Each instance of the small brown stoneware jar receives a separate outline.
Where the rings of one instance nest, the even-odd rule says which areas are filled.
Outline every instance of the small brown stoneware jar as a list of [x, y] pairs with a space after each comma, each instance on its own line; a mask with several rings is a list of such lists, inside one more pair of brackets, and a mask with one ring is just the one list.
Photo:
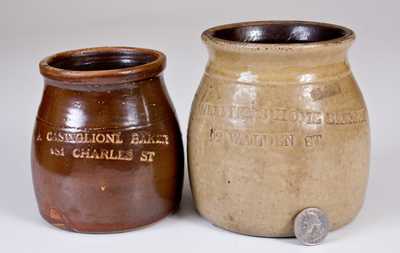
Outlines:
[[199, 213], [216, 225], [237, 232], [250, 235], [278, 237], [293, 236], [293, 220], [303, 208], [318, 207], [328, 215], [332, 230], [347, 224], [355, 217], [362, 205], [367, 184], [369, 161], [370, 140], [367, 110], [361, 93], [351, 71], [347, 58], [347, 52], [355, 37], [351, 29], [331, 24], [294, 21], [262, 21], [225, 25], [212, 28], [202, 33], [202, 38], [209, 50], [209, 60], [202, 80], [193, 102], [188, 135], [188, 160], [192, 191]]
[[157, 221], [177, 209], [180, 201], [183, 176], [183, 151], [181, 135], [173, 107], [167, 93], [162, 76], [162, 72], [165, 66], [165, 56], [160, 52], [148, 49], [121, 47], [104, 47], [63, 52], [49, 57], [40, 62], [40, 70], [45, 82], [44, 91], [38, 112], [32, 142], [32, 168], [34, 187], [41, 215], [50, 223], [60, 228], [77, 232], [100, 233], [125, 231]]

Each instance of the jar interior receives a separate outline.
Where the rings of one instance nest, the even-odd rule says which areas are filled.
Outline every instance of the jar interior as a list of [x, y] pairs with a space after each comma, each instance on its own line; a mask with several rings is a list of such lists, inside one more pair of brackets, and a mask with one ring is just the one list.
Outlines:
[[338, 27], [332, 27], [327, 25], [317, 24], [292, 23], [277, 23], [255, 24], [251, 24], [218, 29], [213, 32], [212, 36], [220, 39], [237, 42], [252, 43], [280, 44], [301, 43], [305, 43], [318, 42], [337, 39], [346, 35], [346, 31]]
[[156, 60], [157, 56], [153, 54], [137, 51], [131, 51], [125, 50], [127, 51], [99, 52], [87, 52], [78, 54], [62, 55], [57, 56], [51, 59], [48, 63], [50, 66], [61, 69], [75, 71], [97, 71], [119, 69], [134, 67], [149, 63]]

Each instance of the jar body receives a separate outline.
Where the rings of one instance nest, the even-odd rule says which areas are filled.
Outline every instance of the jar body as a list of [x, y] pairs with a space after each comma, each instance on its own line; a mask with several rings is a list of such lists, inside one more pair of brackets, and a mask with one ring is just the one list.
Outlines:
[[209, 48], [211, 57], [193, 103], [188, 135], [188, 150], [189, 172], [194, 199], [199, 213], [214, 224], [228, 230], [248, 235], [278, 237], [293, 236], [293, 220], [297, 213], [306, 207], [319, 207], [327, 213], [332, 230], [344, 225], [354, 218], [362, 206], [367, 183], [369, 162], [369, 131], [367, 111], [362, 96], [350, 70], [344, 52], [326, 52], [319, 56], [319, 52], [311, 56], [306, 53], [283, 55], [279, 53], [249, 52]]
[[161, 76], [150, 79], [122, 84], [95, 87], [91, 85], [79, 84], [75, 86], [57, 81], [45, 79], [45, 89], [38, 113], [33, 136], [32, 153], [32, 170], [35, 191], [41, 215], [50, 223], [64, 229], [80, 232], [96, 233], [125, 231], [154, 222], [174, 211], [179, 206], [183, 176], [183, 149], [179, 127]]

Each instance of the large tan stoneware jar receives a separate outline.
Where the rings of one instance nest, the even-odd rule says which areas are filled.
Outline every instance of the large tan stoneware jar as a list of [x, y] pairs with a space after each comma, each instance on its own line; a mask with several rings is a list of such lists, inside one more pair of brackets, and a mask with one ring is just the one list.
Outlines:
[[200, 86], [193, 102], [188, 135], [188, 152], [190, 179], [195, 202], [199, 213], [214, 224], [229, 230], [249, 235], [279, 237], [293, 236], [293, 220], [297, 213], [306, 207], [317, 207], [325, 211], [330, 221], [330, 229], [334, 230], [350, 222], [360, 210], [363, 202], [368, 176], [370, 141], [367, 110], [362, 95], [352, 74], [347, 58], [347, 52], [355, 37], [353, 30], [325, 23], [289, 21], [270, 21], [233, 24], [215, 27], [203, 32], [202, 38], [208, 48], [210, 57]]

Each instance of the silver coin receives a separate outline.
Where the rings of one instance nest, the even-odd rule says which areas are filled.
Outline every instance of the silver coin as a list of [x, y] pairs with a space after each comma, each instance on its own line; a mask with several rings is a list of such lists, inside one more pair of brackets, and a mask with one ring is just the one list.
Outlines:
[[321, 209], [317, 208], [307, 208], [298, 213], [294, 222], [294, 231], [295, 235], [300, 242], [305, 245], [316, 245], [322, 242], [327, 235], [329, 231], [329, 222], [327, 217]]

